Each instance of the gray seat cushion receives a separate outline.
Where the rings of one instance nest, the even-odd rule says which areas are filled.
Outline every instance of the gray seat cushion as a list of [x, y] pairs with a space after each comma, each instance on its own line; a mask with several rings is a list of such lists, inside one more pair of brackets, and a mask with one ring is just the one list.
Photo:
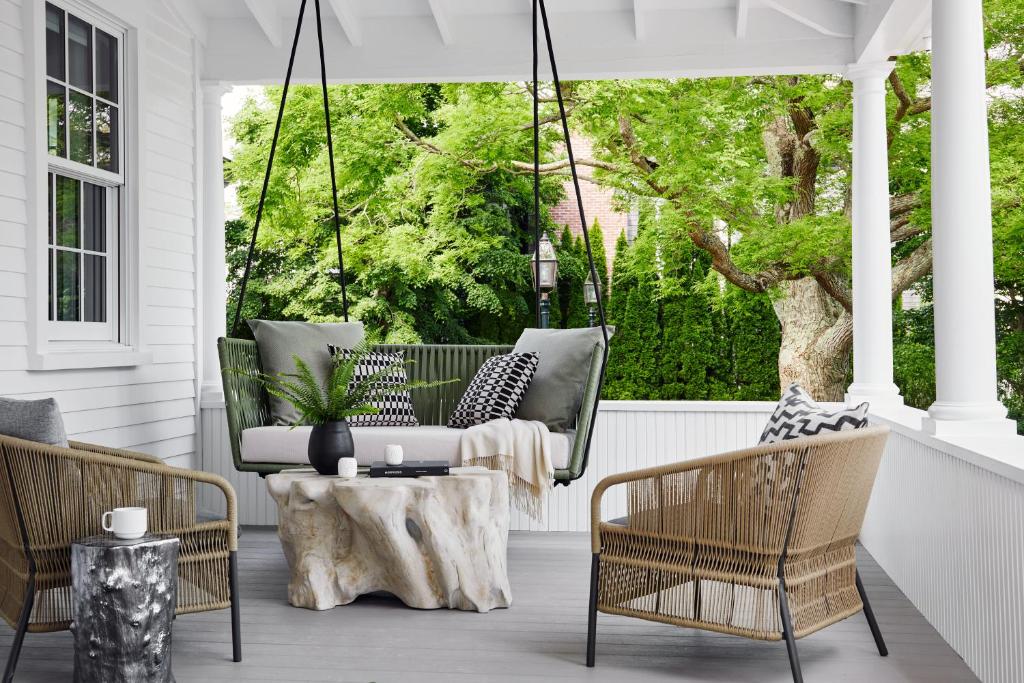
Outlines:
[[[294, 374], [296, 370], [293, 355], [297, 355], [308, 365], [316, 378], [322, 383], [330, 376], [331, 360], [327, 345], [348, 349], [353, 348], [365, 338], [361, 322], [339, 323], [313, 323], [289, 321], [248, 320], [256, 340], [264, 372], [271, 375], [284, 374]], [[275, 423], [289, 425], [300, 421], [300, 413], [286, 400], [270, 396], [270, 410]]]
[[20, 400], [0, 397], [0, 434], [30, 441], [63, 447], [69, 446], [61, 414], [56, 400], [52, 398], [36, 400]]
[[[603, 336], [600, 327], [570, 329], [525, 329], [514, 347], [515, 353], [536, 352], [540, 355], [537, 370], [523, 400], [515, 414], [518, 419], [543, 421], [552, 432], [563, 432], [574, 427], [587, 380], [589, 376], [592, 356], [595, 347], [603, 347]], [[613, 332], [613, 328], [609, 328], [609, 335]]]
[[[372, 462], [383, 460], [386, 444], [402, 445], [406, 460], [445, 460], [452, 465], [460, 465], [460, 440], [465, 430], [440, 426], [421, 426], [414, 427], [405, 426], [389, 427], [351, 427], [357, 463], [361, 466], [369, 466]], [[311, 427], [266, 426], [247, 429], [242, 432], [241, 445], [241, 457], [244, 462], [284, 463], [302, 465], [308, 465], [307, 449]], [[567, 467], [572, 448], [574, 433], [551, 434], [552, 465], [557, 469]]]

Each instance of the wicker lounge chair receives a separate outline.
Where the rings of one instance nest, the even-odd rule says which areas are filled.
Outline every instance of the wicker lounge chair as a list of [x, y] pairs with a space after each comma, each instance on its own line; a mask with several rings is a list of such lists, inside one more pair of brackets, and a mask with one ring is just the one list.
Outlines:
[[[237, 581], [237, 520], [235, 492], [227, 481], [217, 475], [166, 466], [158, 459], [142, 454], [72, 442], [69, 449], [0, 436], [0, 614], [16, 630], [3, 681], [11, 681], [25, 633], [67, 630], [71, 619], [70, 572], [70, 543], [75, 539], [101, 533], [100, 514], [117, 506], [136, 505], [148, 507], [150, 531], [175, 535], [180, 539], [179, 574], [177, 614], [232, 608], [233, 660], [241, 661]], [[227, 519], [197, 522], [195, 496], [196, 484], [208, 484], [220, 489], [226, 498]]]
[[[855, 547], [889, 428], [871, 427], [755, 447], [741, 451], [606, 477], [596, 486], [592, 499], [592, 566], [587, 655], [587, 666], [594, 666], [597, 611], [764, 640], [785, 640], [795, 681], [802, 681], [795, 640], [864, 610], [880, 655], [888, 653], [857, 572]], [[613, 522], [601, 522], [601, 500], [609, 488], [624, 485], [629, 517]]]

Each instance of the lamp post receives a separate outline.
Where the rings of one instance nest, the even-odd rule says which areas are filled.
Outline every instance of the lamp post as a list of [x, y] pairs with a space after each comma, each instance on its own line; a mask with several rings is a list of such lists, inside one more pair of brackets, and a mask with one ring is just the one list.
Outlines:
[[589, 274], [583, 285], [583, 294], [585, 303], [588, 307], [588, 318], [589, 326], [593, 327], [596, 326], [596, 317], [597, 289], [602, 285], [599, 276], [596, 285]]
[[540, 238], [538, 246], [539, 253], [535, 253], [532, 264], [532, 271], [535, 287], [541, 291], [540, 312], [540, 324], [542, 328], [549, 328], [550, 308], [549, 293], [557, 284], [557, 273], [558, 263], [555, 249], [546, 232]]

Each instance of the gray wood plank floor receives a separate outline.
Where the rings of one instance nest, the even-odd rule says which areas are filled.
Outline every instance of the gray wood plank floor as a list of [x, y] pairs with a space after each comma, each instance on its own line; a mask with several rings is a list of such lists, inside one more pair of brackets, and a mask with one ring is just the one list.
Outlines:
[[[785, 646], [684, 629], [615, 616], [599, 615], [596, 669], [584, 668], [590, 543], [584, 534], [515, 532], [510, 539], [509, 559], [514, 605], [488, 614], [413, 610], [385, 597], [365, 597], [351, 605], [319, 613], [291, 607], [286, 602], [287, 566], [273, 529], [247, 529], [241, 539], [240, 560], [244, 661], [236, 665], [230, 661], [230, 628], [228, 611], [179, 617], [174, 628], [174, 669], [178, 682], [249, 681], [442, 682], [577, 681], [628, 682], [663, 681], [791, 681]], [[895, 682], [900, 681], [956, 682], [978, 680], [868, 555], [861, 550], [860, 569], [891, 653], [880, 659], [862, 614], [797, 642], [807, 683], [841, 681]], [[71, 640], [67, 633], [27, 635], [16, 680], [48, 682], [71, 680]], [[0, 621], [0, 661], [5, 661], [11, 644], [12, 630]]]

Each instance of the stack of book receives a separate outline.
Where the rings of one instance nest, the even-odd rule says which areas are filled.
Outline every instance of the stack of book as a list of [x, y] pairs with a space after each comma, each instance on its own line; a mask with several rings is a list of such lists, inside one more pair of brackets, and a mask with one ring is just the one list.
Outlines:
[[376, 461], [371, 464], [370, 471], [370, 478], [376, 478], [382, 477], [389, 478], [404, 478], [424, 476], [445, 476], [449, 474], [449, 464], [443, 460], [423, 460], [419, 461], [406, 461], [399, 465], [389, 465], [382, 461]]

